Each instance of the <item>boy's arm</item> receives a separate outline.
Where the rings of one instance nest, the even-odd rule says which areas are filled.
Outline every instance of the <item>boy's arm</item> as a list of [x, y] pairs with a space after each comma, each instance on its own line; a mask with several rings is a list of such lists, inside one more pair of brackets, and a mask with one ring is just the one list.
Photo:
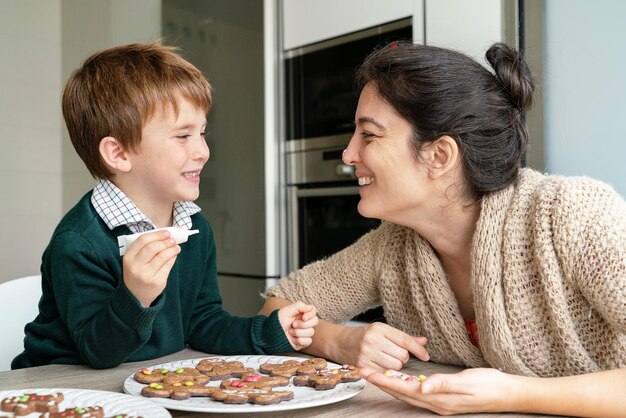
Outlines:
[[210, 240], [204, 276], [204, 280], [201, 284], [198, 296], [195, 302], [193, 313], [187, 332], [187, 342], [192, 348], [209, 353], [228, 355], [241, 354], [265, 354], [287, 352], [292, 352], [293, 348], [286, 336], [279, 319], [277, 310], [267, 315], [257, 315], [251, 318], [234, 316], [224, 311], [217, 281], [215, 244], [210, 226], [205, 238]]
[[84, 361], [95, 368], [105, 368], [114, 367], [125, 361], [148, 341], [152, 333], [152, 324], [164, 302], [163, 298], [158, 299], [148, 308], [143, 308], [122, 281], [113, 276], [110, 269], [91, 243], [79, 234], [72, 232], [66, 232], [55, 237], [50, 247], [48, 277], [54, 292], [61, 321], [65, 324], [70, 338]]

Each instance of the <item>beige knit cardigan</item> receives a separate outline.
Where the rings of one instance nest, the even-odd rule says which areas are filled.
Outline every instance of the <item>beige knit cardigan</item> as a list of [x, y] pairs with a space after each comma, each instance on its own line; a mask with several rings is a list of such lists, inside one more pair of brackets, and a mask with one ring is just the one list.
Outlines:
[[484, 197], [472, 245], [471, 283], [480, 344], [480, 349], [471, 343], [457, 304], [439, 260], [428, 242], [409, 228], [386, 222], [351, 246], [327, 259], [310, 264], [284, 278], [265, 294], [315, 304], [321, 318], [338, 323], [344, 322], [370, 307], [382, 305], [389, 324], [409, 334], [428, 337], [427, 347], [432, 361], [475, 367], [490, 366], [510, 373], [531, 376], [559, 376], [626, 367], [626, 203], [615, 191], [605, 184], [583, 177], [546, 176], [524, 168], [516, 185]]

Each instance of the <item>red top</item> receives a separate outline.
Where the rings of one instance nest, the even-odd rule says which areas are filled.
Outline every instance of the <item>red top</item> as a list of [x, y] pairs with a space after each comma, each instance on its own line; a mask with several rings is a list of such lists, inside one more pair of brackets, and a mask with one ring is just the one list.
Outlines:
[[479, 347], [479, 342], [478, 329], [475, 320], [466, 320], [465, 322], [466, 328], [469, 334], [470, 340], [475, 347]]

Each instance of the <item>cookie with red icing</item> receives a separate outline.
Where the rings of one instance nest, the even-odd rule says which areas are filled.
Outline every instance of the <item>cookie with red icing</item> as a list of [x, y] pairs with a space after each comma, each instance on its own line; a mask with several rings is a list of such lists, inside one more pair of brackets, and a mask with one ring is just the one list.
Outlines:
[[270, 389], [250, 389], [234, 390], [217, 388], [210, 396], [214, 399], [229, 404], [239, 404], [250, 403], [264, 405], [274, 404], [293, 399], [293, 391], [274, 391]]
[[220, 383], [220, 388], [230, 390], [268, 389], [279, 386], [287, 386], [290, 380], [288, 377], [278, 376], [266, 376], [256, 373], [244, 373], [240, 379], [224, 380]]
[[34, 393], [25, 394], [18, 396], [9, 397], [4, 399], [0, 402], [0, 410], [7, 412], [11, 412], [16, 416], [24, 416], [36, 412], [40, 413], [53, 412], [57, 412], [59, 408], [59, 404], [64, 400], [64, 396], [61, 392], [48, 395], [41, 395]]

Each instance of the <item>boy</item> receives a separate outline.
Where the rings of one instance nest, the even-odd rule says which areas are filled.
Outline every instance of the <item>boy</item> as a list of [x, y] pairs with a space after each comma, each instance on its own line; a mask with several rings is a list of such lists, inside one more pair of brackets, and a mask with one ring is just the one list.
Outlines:
[[[26, 326], [25, 351], [13, 360], [12, 369], [55, 363], [86, 363], [95, 368], [114, 367], [124, 362], [152, 359], [183, 349], [186, 345], [208, 353], [230, 354], [286, 352], [310, 345], [317, 319], [314, 306], [297, 303], [271, 313], [248, 318], [234, 317], [223, 310], [216, 279], [216, 255], [212, 229], [192, 201], [199, 197], [200, 172], [210, 155], [204, 136], [206, 116], [212, 105], [211, 87], [199, 70], [179, 56], [174, 49], [156, 42], [116, 47], [94, 54], [69, 79], [63, 95], [63, 114], [74, 148], [99, 183], [66, 214], [57, 227], [43, 256], [41, 269], [43, 293], [37, 318]], [[166, 230], [144, 234], [129, 246], [123, 258], [119, 252], [117, 237], [169, 226], [200, 230], [179, 246]]]

